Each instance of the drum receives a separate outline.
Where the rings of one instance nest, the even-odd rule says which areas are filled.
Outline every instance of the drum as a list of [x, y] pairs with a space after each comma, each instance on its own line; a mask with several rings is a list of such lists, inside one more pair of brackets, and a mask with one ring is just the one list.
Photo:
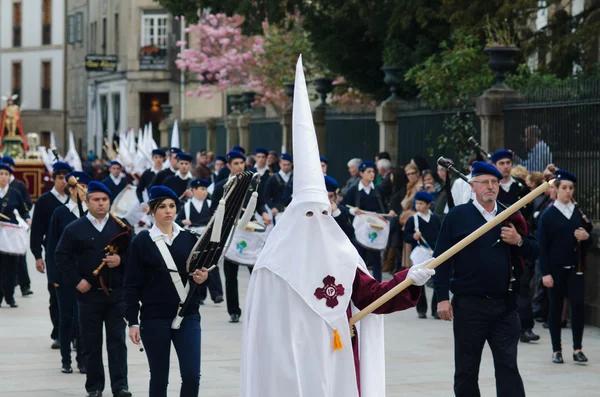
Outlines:
[[225, 256], [226, 259], [241, 265], [254, 265], [266, 241], [265, 227], [255, 222], [249, 222], [247, 227], [243, 230], [236, 228], [233, 231], [233, 236], [230, 244]]
[[353, 224], [356, 240], [362, 247], [374, 250], [384, 250], [387, 246], [390, 229], [389, 223], [385, 218], [375, 215], [363, 213], [354, 217]]
[[24, 256], [27, 252], [29, 240], [29, 226], [24, 222], [20, 220], [19, 224], [16, 224], [4, 222], [0, 222], [0, 252], [11, 255]]
[[[130, 211], [135, 207], [136, 209], [139, 208], [139, 201], [136, 194], [136, 187], [129, 185], [121, 191], [113, 201], [111, 207], [111, 212], [116, 216], [120, 218], [124, 218], [129, 212], [132, 216], [134, 212], [138, 211]], [[136, 224], [139, 220], [131, 219], [134, 221], [130, 224]]]

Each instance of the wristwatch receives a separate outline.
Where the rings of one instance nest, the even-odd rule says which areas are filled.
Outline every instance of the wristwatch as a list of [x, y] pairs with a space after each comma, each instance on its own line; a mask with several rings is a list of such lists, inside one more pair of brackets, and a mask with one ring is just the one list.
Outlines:
[[517, 244], [517, 247], [522, 247], [522, 246], [524, 242], [523, 238], [520, 238], [520, 239]]

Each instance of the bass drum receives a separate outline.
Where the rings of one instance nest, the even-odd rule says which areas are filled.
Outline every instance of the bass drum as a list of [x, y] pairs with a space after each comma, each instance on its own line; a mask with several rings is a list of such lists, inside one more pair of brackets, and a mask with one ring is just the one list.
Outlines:
[[384, 250], [387, 246], [390, 229], [389, 222], [383, 218], [379, 216], [364, 213], [354, 217], [353, 224], [356, 240], [362, 247], [373, 250]]
[[29, 226], [19, 218], [19, 224], [15, 224], [6, 222], [0, 222], [0, 252], [11, 255], [24, 256], [27, 252], [29, 240]]

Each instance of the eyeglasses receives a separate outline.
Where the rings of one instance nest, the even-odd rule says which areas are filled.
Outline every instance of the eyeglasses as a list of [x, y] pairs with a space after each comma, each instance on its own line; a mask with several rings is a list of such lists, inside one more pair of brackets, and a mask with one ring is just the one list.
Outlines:
[[495, 187], [499, 185], [499, 181], [496, 179], [488, 179], [490, 180], [478, 181], [473, 180], [472, 183], [477, 183], [482, 185], [486, 185], [486, 186], [491, 184], [491, 186]]
[[414, 171], [410, 172], [407, 172], [406, 175], [409, 176], [418, 175], [418, 172]]

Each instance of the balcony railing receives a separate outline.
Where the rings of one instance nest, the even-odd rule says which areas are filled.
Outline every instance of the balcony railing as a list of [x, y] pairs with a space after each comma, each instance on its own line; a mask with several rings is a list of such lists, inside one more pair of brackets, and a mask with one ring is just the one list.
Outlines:
[[50, 45], [52, 40], [51, 28], [52, 24], [44, 24], [42, 27], [42, 45]]
[[13, 47], [21, 47], [21, 27], [19, 26], [15, 27], [13, 27]]
[[41, 108], [44, 109], [50, 109], [51, 107], [51, 89], [49, 88], [42, 88], [41, 91]]

